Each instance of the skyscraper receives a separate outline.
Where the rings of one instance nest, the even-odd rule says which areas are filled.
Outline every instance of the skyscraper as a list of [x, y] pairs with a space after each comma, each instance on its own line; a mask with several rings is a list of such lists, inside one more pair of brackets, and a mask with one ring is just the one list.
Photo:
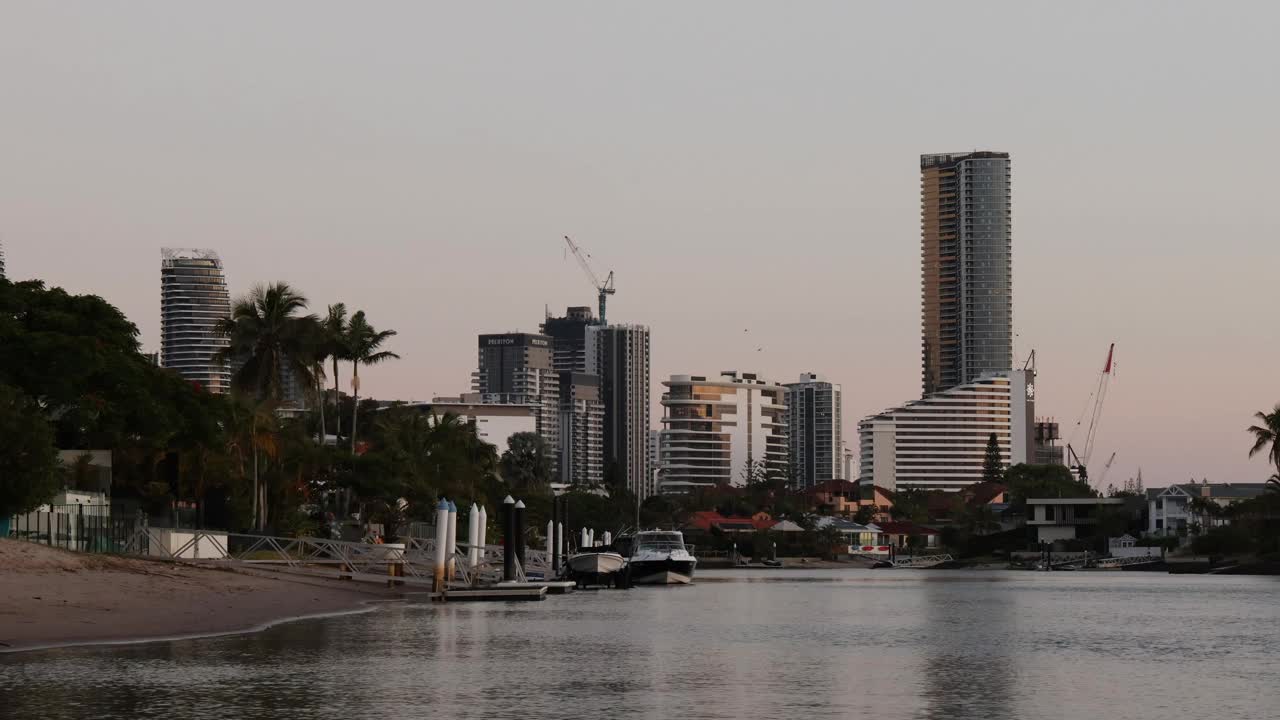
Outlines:
[[567, 308], [564, 318], [547, 316], [541, 327], [541, 333], [552, 338], [553, 362], [556, 370], [580, 373], [586, 372], [587, 364], [586, 327], [598, 324], [589, 306], [576, 306]]
[[663, 396], [662, 465], [658, 474], [661, 493], [685, 494], [697, 488], [719, 485], [745, 486], [752, 480], [783, 474], [786, 470], [788, 451], [785, 417], [785, 388], [761, 379], [754, 374], [725, 371], [718, 377], [674, 375], [662, 384], [668, 388]]
[[0, 240], [0, 279], [4, 279], [6, 276], [5, 262], [5, 258], [3, 246], [3, 242], [4, 241]]
[[925, 396], [970, 382], [989, 372], [1007, 372], [1012, 368], [1011, 193], [1009, 153], [985, 152], [921, 155], [922, 247], [922, 321], [923, 391]]
[[650, 333], [647, 327], [636, 325], [588, 325], [586, 329], [586, 372], [599, 376], [604, 407], [604, 465], [606, 478], [624, 485], [642, 499], [654, 494], [653, 474], [649, 466], [650, 392]]
[[560, 480], [566, 484], [597, 486], [603, 482], [603, 424], [604, 410], [600, 395], [600, 382], [598, 376], [592, 374], [564, 371], [559, 373], [560, 430]]
[[831, 383], [815, 373], [802, 373], [798, 382], [785, 384], [786, 396], [790, 470], [791, 478], [798, 488], [807, 488], [832, 479], [848, 479], [843, 472], [842, 390], [840, 385]]
[[478, 369], [472, 375], [473, 390], [481, 395], [483, 402], [492, 402], [533, 405], [537, 407], [536, 418], [537, 433], [546, 441], [553, 454], [553, 473], [559, 473], [560, 419], [558, 377], [553, 367], [551, 338], [541, 335], [523, 333], [481, 334], [478, 339]]
[[163, 248], [161, 274], [161, 366], [173, 370], [212, 393], [224, 393], [230, 390], [230, 369], [227, 361], [216, 361], [213, 356], [229, 346], [229, 339], [216, 332], [217, 321], [230, 317], [230, 300], [221, 260], [213, 250]]

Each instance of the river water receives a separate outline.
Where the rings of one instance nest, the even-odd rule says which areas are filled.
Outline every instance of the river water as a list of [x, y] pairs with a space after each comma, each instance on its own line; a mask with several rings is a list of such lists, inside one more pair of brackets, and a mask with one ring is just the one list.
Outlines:
[[777, 571], [704, 571], [695, 586], [583, 592], [530, 603], [385, 606], [372, 613], [282, 625], [258, 634], [124, 646], [51, 650], [0, 657], [0, 716], [22, 718], [785, 718], [872, 717], [878, 720], [905, 718], [1214, 718], [1280, 718], [1280, 579], [1111, 572], [1041, 573], [885, 570]]

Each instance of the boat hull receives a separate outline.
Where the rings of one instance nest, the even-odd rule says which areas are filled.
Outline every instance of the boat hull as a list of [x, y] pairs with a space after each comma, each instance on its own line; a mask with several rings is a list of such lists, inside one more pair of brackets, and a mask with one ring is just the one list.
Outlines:
[[570, 572], [589, 575], [607, 575], [621, 571], [627, 562], [619, 553], [583, 553], [569, 558], [568, 563]]
[[673, 560], [669, 558], [664, 560], [632, 560], [630, 568], [632, 584], [659, 585], [669, 585], [688, 584], [692, 582], [696, 565], [696, 560]]

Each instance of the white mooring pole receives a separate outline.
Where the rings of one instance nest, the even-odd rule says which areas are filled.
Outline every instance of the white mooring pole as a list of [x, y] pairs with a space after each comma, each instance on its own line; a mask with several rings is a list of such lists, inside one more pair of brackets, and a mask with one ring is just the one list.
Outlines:
[[448, 535], [447, 529], [449, 514], [449, 504], [447, 500], [441, 499], [437, 506], [436, 521], [434, 569], [434, 579], [433, 586], [434, 592], [438, 593], [440, 601], [444, 599], [445, 583], [445, 558]]
[[479, 526], [479, 511], [476, 504], [472, 503], [470, 507], [468, 521], [468, 534], [467, 538], [468, 550], [468, 569], [473, 570], [478, 564]]
[[457, 519], [457, 508], [454, 502], [450, 500], [449, 507], [447, 531], [446, 564], [446, 576], [449, 581], [454, 581], [456, 572], [456, 541]]
[[549, 566], [552, 562], [553, 554], [554, 530], [554, 521], [548, 521], [546, 531], [546, 544], [547, 562]]
[[479, 511], [478, 552], [478, 563], [484, 562], [486, 557], [487, 531], [487, 511], [484, 506], [480, 506]]

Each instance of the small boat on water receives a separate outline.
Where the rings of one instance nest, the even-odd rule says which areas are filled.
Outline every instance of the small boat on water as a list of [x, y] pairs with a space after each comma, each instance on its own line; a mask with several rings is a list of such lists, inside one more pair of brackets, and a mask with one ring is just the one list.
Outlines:
[[632, 540], [631, 549], [628, 565], [631, 582], [635, 584], [687, 584], [692, 582], [697, 560], [689, 551], [684, 542], [682, 533], [678, 531], [654, 531], [639, 531]]
[[608, 547], [587, 547], [572, 555], [566, 560], [566, 575], [581, 586], [613, 586], [618, 584], [618, 580], [626, 568], [627, 562], [623, 556]]

